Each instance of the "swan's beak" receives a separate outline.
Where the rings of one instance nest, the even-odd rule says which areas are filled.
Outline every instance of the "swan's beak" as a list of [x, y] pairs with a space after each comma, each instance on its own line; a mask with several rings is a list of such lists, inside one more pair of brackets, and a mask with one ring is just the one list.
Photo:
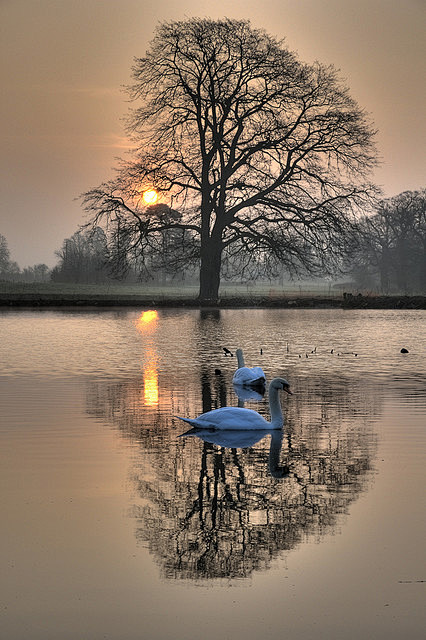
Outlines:
[[285, 386], [284, 385], [283, 390], [290, 395], [293, 395], [293, 392], [291, 391], [289, 386]]

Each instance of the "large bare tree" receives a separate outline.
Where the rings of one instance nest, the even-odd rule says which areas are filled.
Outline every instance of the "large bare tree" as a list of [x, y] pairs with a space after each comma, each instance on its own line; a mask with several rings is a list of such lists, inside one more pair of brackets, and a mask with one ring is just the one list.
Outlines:
[[[373, 190], [368, 179], [376, 162], [373, 128], [366, 113], [352, 99], [334, 67], [318, 63], [304, 64], [282, 43], [244, 20], [191, 19], [160, 24], [146, 56], [135, 60], [132, 84], [127, 91], [136, 105], [126, 123], [134, 144], [132, 160], [121, 163], [116, 178], [83, 195], [83, 204], [90, 217], [88, 226], [104, 225], [114, 246], [141, 260], [160, 253], [170, 265], [197, 263], [200, 269], [200, 303], [218, 302], [221, 273], [227, 260], [241, 271], [260, 266], [270, 272], [278, 262], [291, 270], [314, 270], [339, 253], [340, 240], [351, 227], [358, 206], [365, 206]], [[140, 194], [153, 187], [161, 194], [159, 204], [146, 207]]]

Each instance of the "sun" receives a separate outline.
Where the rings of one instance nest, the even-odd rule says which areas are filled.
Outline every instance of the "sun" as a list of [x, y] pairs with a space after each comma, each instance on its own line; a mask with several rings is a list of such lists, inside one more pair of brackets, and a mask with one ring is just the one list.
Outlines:
[[146, 205], [152, 205], [156, 203], [159, 197], [159, 196], [158, 192], [154, 189], [149, 189], [145, 191], [144, 191], [142, 195], [143, 200]]

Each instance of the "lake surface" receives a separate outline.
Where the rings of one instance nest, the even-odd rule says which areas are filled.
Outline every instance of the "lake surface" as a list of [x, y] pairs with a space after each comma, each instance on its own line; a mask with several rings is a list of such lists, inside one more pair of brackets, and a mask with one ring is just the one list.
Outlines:
[[[0, 636], [9, 640], [88, 639], [283, 639], [419, 639], [424, 637], [426, 576], [425, 555], [426, 311], [248, 310], [116, 309], [57, 311], [0, 311], [0, 490], [3, 508], [0, 529]], [[283, 431], [240, 435], [238, 440], [181, 436], [190, 427], [175, 416], [194, 417], [215, 407], [245, 405], [269, 419], [268, 394], [245, 396], [231, 384], [237, 358], [224, 355], [223, 348], [243, 348], [247, 366], [260, 365], [269, 379], [284, 375], [295, 394], [281, 398], [286, 419]]]

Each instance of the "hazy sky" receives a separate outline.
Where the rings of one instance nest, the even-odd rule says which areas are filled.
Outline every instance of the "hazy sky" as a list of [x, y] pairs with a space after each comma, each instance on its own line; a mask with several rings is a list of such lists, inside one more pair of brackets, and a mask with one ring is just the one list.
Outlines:
[[7, 239], [13, 260], [23, 267], [43, 262], [52, 267], [56, 261], [54, 253], [85, 219], [77, 196], [112, 176], [117, 157], [124, 156], [127, 146], [122, 119], [129, 107], [121, 87], [129, 82], [133, 58], [144, 55], [158, 22], [188, 17], [249, 18], [253, 27], [263, 28], [279, 39], [285, 38], [290, 49], [298, 52], [301, 61], [331, 63], [340, 69], [352, 96], [370, 113], [379, 131], [377, 144], [384, 163], [373, 178], [383, 187], [385, 197], [426, 186], [425, 139], [425, 120], [426, 0], [217, 0], [213, 2], [186, 0], [0, 0], [1, 93], [0, 120], [2, 130], [0, 222], [0, 231]]

